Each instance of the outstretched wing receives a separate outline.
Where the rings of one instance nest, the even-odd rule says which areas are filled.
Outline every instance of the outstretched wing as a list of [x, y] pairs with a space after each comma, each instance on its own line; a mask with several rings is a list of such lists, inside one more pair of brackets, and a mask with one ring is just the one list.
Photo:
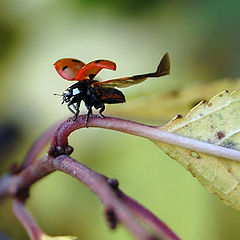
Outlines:
[[93, 80], [94, 78], [103, 68], [113, 70], [115, 71], [116, 69], [116, 64], [113, 62], [109, 60], [96, 60], [91, 62], [86, 65], [81, 69], [79, 71], [76, 75], [74, 79], [75, 80], [80, 81], [85, 79], [89, 79]]
[[77, 59], [69, 58], [63, 58], [54, 63], [54, 66], [59, 75], [63, 78], [70, 81], [75, 79], [75, 77], [80, 70], [81, 69], [85, 66], [85, 63]]
[[170, 60], [169, 55], [170, 54], [166, 53], [161, 60], [156, 71], [157, 72], [144, 74], [138, 75], [134, 75], [130, 77], [119, 78], [105, 81], [101, 82], [96, 82], [92, 84], [93, 86], [98, 85], [102, 86], [103, 87], [114, 87], [123, 88], [128, 87], [133, 85], [138, 84], [144, 81], [148, 78], [153, 77], [158, 77], [162, 76], [167, 75], [170, 73]]

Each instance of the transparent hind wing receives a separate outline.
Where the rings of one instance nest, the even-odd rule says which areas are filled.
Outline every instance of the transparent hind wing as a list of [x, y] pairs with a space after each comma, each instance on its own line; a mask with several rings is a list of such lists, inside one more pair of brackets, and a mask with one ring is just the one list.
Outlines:
[[138, 84], [144, 81], [148, 78], [156, 78], [161, 76], [168, 75], [170, 72], [170, 60], [169, 55], [170, 54], [166, 53], [161, 60], [155, 73], [149, 73], [138, 75], [134, 75], [129, 77], [125, 77], [121, 78], [113, 79], [101, 82], [96, 82], [91, 85], [95, 86], [98, 85], [104, 87], [112, 87], [125, 88], [134, 85]]

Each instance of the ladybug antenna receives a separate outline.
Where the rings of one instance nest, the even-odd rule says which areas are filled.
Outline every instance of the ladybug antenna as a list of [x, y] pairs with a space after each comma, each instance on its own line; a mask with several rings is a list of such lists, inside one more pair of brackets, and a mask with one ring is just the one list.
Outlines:
[[62, 96], [64, 95], [62, 94], [56, 94], [56, 93], [53, 95]]
[[[56, 93], [53, 95], [62, 96], [64, 95], [62, 94], [56, 94]], [[62, 105], [64, 103], [64, 99], [61, 103]]]

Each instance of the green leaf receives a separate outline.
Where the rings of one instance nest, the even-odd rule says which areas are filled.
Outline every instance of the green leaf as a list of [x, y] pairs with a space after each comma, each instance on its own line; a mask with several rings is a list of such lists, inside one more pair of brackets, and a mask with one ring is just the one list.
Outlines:
[[[165, 125], [160, 127], [160, 129], [180, 135], [217, 145], [223, 146], [231, 149], [240, 150], [240, 92], [236, 91], [231, 94], [227, 91], [224, 91], [216, 96], [209, 102], [203, 101], [195, 107], [184, 117], [178, 116]], [[210, 192], [213, 193], [226, 204], [237, 210], [240, 210], [240, 162], [238, 162], [190, 150], [184, 148], [155, 141], [153, 142], [157, 145], [171, 157], [176, 160], [196, 177], [201, 184]]]
[[41, 240], [77, 240], [77, 237], [71, 236], [49, 236], [44, 234], [41, 238]]

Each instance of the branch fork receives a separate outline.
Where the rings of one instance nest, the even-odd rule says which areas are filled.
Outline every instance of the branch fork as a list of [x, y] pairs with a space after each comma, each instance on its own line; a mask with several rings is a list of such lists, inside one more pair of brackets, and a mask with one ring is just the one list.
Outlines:
[[[75, 123], [71, 117], [60, 124], [49, 129], [34, 143], [20, 167], [0, 178], [0, 200], [4, 197], [9, 196], [14, 199], [13, 206], [13, 211], [28, 233], [31, 240], [42, 240], [46, 235], [41, 229], [29, 213], [25, 207], [25, 203], [29, 196], [29, 190], [36, 181], [55, 171], [61, 171], [77, 179], [88, 187], [99, 198], [103, 205], [105, 210], [105, 215], [110, 227], [114, 229], [120, 224], [125, 226], [137, 239], [144, 240], [179, 240], [180, 238], [164, 223], [146, 208], [119, 189], [119, 182], [115, 179], [111, 179], [103, 175], [92, 170], [69, 156], [73, 151], [73, 147], [69, 146], [68, 141], [68, 137], [72, 132], [81, 128], [89, 127], [97, 127], [111, 129], [146, 138], [153, 140], [157, 140], [191, 149], [195, 151], [204, 152], [234, 160], [240, 160], [240, 155], [238, 151], [202, 142], [159, 130], [157, 127], [142, 124], [123, 119], [108, 117], [102, 118], [92, 114], [86, 127], [85, 120], [87, 116], [83, 115], [78, 117]], [[50, 139], [50, 146], [46, 155], [37, 161], [38, 155]], [[145, 225], [149, 226], [146, 229]], [[214, 146], [215, 151], [212, 150]]]

